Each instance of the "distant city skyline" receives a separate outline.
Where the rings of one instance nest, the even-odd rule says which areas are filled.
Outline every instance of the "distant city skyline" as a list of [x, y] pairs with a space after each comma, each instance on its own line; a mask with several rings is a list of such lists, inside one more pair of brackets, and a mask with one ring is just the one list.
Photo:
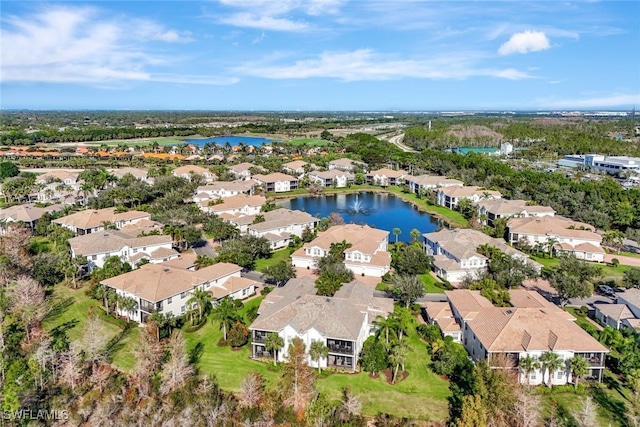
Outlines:
[[0, 14], [0, 107], [6, 109], [230, 110], [279, 111], [488, 111], [629, 110], [640, 107], [640, 1], [523, 2], [354, 1], [338, 0], [238, 0], [162, 2], [2, 1]]

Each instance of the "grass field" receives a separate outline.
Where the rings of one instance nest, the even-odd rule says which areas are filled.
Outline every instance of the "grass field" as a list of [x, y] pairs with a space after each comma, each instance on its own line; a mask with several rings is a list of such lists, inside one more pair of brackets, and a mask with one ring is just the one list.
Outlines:
[[[623, 265], [618, 265], [616, 268], [610, 265], [602, 264], [593, 264], [600, 267], [602, 273], [601, 278], [604, 279], [620, 280], [623, 276], [625, 271], [632, 269], [634, 267]], [[557, 266], [559, 263], [559, 258], [546, 258], [535, 256], [530, 255], [530, 259], [531, 258], [546, 267], [552, 268]]]
[[307, 139], [301, 138], [299, 139], [294, 139], [286, 142], [289, 144], [298, 146], [303, 145], [310, 146], [308, 147], [315, 146], [325, 146], [331, 144], [331, 142], [329, 141], [318, 139]]
[[254, 269], [258, 271], [263, 272], [266, 267], [273, 265], [281, 261], [285, 261], [289, 260], [290, 256], [288, 248], [284, 248], [273, 252], [270, 258], [264, 259], [260, 259], [256, 260]]
[[[358, 395], [363, 404], [362, 414], [373, 416], [380, 412], [385, 412], [400, 416], [405, 416], [427, 420], [445, 420], [447, 416], [448, 383], [431, 372], [428, 367], [429, 359], [425, 346], [415, 333], [409, 336], [408, 342], [411, 348], [406, 363], [406, 368], [410, 374], [405, 380], [393, 386], [387, 384], [383, 378], [371, 378], [367, 373], [349, 374], [333, 374], [318, 380], [316, 385], [319, 391], [327, 393], [332, 399], [339, 399], [341, 390], [344, 386], [350, 386], [354, 394]], [[236, 351], [228, 347], [218, 347], [217, 344], [222, 335], [217, 324], [209, 320], [205, 326], [199, 330], [191, 333], [184, 333], [188, 350], [196, 356], [196, 366], [203, 373], [215, 374], [219, 384], [225, 390], [237, 392], [245, 376], [252, 371], [260, 372], [265, 376], [269, 388], [276, 388], [280, 373], [268, 369], [264, 362], [250, 360], [250, 347], [247, 345]], [[241, 312], [243, 316], [251, 306], [260, 304], [263, 298], [257, 298], [246, 303]]]
[[424, 285], [426, 293], [437, 293], [441, 294], [445, 292], [445, 290], [443, 287], [436, 285], [440, 283], [429, 273], [426, 273], [419, 276], [421, 280]]

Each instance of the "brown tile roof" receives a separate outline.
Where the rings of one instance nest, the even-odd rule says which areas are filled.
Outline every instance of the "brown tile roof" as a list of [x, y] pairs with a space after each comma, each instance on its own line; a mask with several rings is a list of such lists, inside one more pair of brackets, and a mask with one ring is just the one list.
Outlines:
[[418, 175], [420, 176], [409, 176], [405, 177], [406, 180], [422, 186], [431, 186], [452, 185], [456, 185], [463, 186], [463, 182], [455, 179], [451, 179], [444, 176], [442, 176]]
[[253, 175], [253, 180], [260, 181], [266, 183], [276, 182], [289, 181], [298, 181], [298, 179], [292, 176], [282, 173], [277, 172], [266, 175], [259, 174]]
[[139, 249], [144, 247], [162, 244], [170, 244], [172, 241], [171, 236], [165, 235], [155, 235], [140, 237], [133, 237], [115, 230], [108, 230], [110, 231], [86, 234], [69, 239], [70, 245], [76, 255], [88, 255], [119, 251], [126, 246]]
[[230, 166], [229, 169], [233, 172], [237, 173], [241, 173], [245, 171], [247, 171], [251, 168], [255, 167], [257, 166], [251, 163], [245, 162], [239, 164]]
[[5, 220], [11, 217], [14, 221], [31, 222], [36, 221], [42, 217], [46, 213], [50, 213], [58, 211], [62, 209], [62, 205], [52, 205], [42, 208], [36, 206], [32, 203], [29, 204], [17, 205], [2, 209], [0, 209], [0, 219]]
[[367, 225], [348, 224], [330, 227], [327, 231], [319, 233], [318, 237], [311, 242], [304, 245], [305, 248], [317, 246], [329, 251], [331, 243], [338, 243], [345, 240], [355, 246], [365, 241], [369, 241], [380, 242], [385, 239], [390, 235], [388, 231], [372, 228]]
[[631, 311], [626, 304], [594, 304], [594, 307], [598, 309], [601, 313], [617, 321], [625, 319], [635, 319], [634, 315]]
[[207, 207], [214, 212], [220, 212], [232, 209], [236, 209], [241, 208], [245, 206], [262, 206], [266, 202], [266, 198], [264, 196], [258, 195], [251, 196], [242, 194], [243, 195], [238, 195], [224, 198], [222, 203], [210, 206]]
[[99, 227], [105, 222], [116, 222], [120, 221], [146, 218], [150, 220], [150, 214], [145, 212], [137, 211], [133, 210], [119, 213], [115, 213], [115, 208], [105, 208], [107, 209], [93, 210], [92, 209], [81, 211], [52, 221], [55, 223], [72, 226], [77, 228], [84, 229]]
[[198, 285], [207, 281], [212, 281], [241, 270], [239, 266], [227, 263], [216, 264], [197, 271], [186, 270], [167, 266], [165, 262], [161, 264], [147, 264], [135, 270], [100, 282], [106, 286], [124, 291], [151, 302], [158, 302], [175, 295], [192, 290], [194, 286]]
[[447, 298], [456, 309], [462, 318], [466, 318], [471, 315], [477, 314], [484, 309], [489, 308], [493, 308], [493, 304], [487, 299], [480, 295], [480, 291], [464, 290], [456, 290], [452, 291], [445, 291]]
[[184, 174], [196, 173], [197, 174], [203, 175], [205, 174], [212, 175], [212, 172], [205, 168], [195, 165], [187, 165], [178, 167], [173, 170], [173, 174], [176, 176], [181, 176]]
[[373, 289], [359, 283], [345, 284], [348, 288], [331, 298], [315, 295], [314, 283], [312, 278], [306, 277], [289, 281], [284, 287], [276, 289], [267, 296], [259, 308], [259, 317], [251, 324], [250, 329], [272, 331], [279, 331], [289, 324], [299, 333], [303, 333], [313, 328], [325, 337], [350, 340], [356, 340], [366, 318], [367, 311], [371, 314], [368, 319], [371, 323], [377, 315], [386, 316], [393, 308], [393, 302], [388, 303], [373, 297]]
[[466, 186], [462, 187], [443, 187], [437, 190], [450, 197], [470, 197], [476, 195], [482, 196], [486, 194], [495, 198], [501, 197], [501, 193], [499, 191], [483, 189], [477, 186]]
[[[247, 228], [261, 232], [278, 228], [280, 228], [292, 225], [299, 225], [317, 222], [319, 220], [306, 212], [295, 210], [290, 210], [282, 208], [260, 214], [264, 216], [265, 221], [263, 222], [251, 225]], [[251, 222], [255, 219], [255, 215], [251, 215]]]
[[296, 160], [286, 163], [285, 162], [282, 166], [290, 169], [295, 170], [299, 168], [302, 168], [309, 163], [306, 162], [301, 160]]
[[506, 244], [504, 240], [490, 237], [480, 231], [469, 229], [443, 229], [436, 232], [422, 234], [425, 238], [433, 242], [437, 242], [440, 246], [461, 259], [466, 258], [474, 254], [482, 256], [476, 253], [477, 249], [480, 245], [486, 244], [497, 248], [503, 252], [511, 256], [518, 256], [525, 259], [528, 258], [525, 254], [517, 250]]
[[[569, 237], [592, 240], [600, 242], [603, 238], [598, 234], [593, 232], [593, 226], [558, 216], [553, 217], [549, 216], [543, 217], [515, 218], [509, 220], [507, 225], [511, 233], [551, 236]], [[581, 227], [586, 229], [581, 230]]]
[[381, 176], [385, 176], [391, 178], [399, 178], [404, 176], [407, 175], [407, 172], [403, 170], [393, 170], [386, 168], [382, 168], [382, 169], [371, 171], [366, 175], [369, 176], [374, 176], [376, 175]]

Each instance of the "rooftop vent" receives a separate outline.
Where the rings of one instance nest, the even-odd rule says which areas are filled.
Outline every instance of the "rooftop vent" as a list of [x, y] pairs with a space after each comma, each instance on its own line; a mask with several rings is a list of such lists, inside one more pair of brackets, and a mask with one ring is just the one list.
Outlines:
[[506, 311], [507, 314], [511, 314], [514, 312], [510, 309], [509, 309], [507, 310]]
[[164, 268], [163, 271], [167, 273], [171, 271], [170, 270], [169, 268]]

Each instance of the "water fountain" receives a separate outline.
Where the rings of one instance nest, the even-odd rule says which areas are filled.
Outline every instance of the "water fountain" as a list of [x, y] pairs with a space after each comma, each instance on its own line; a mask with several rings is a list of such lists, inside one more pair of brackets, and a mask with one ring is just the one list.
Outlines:
[[368, 210], [364, 207], [363, 203], [359, 200], [359, 197], [357, 193], [355, 199], [348, 210], [350, 214], [367, 214]]

